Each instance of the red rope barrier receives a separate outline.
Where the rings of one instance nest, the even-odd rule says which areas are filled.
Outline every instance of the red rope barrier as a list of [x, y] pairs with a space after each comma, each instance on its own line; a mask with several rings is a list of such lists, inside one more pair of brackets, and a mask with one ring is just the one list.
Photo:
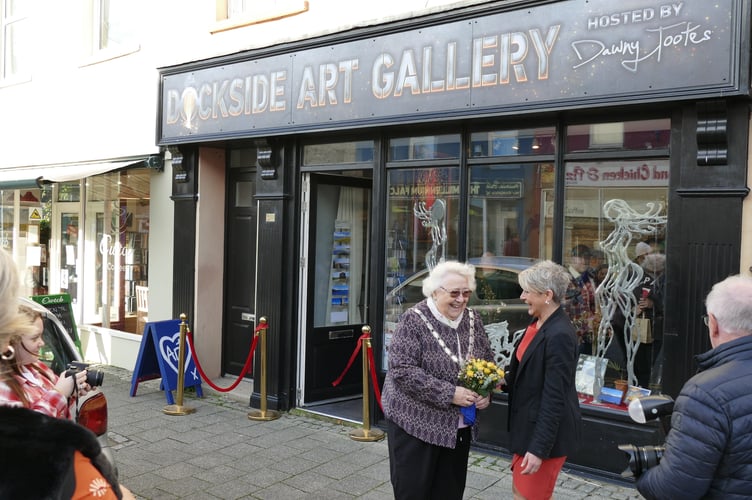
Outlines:
[[374, 356], [372, 347], [370, 345], [367, 349], [369, 358], [370, 370], [372, 381], [373, 388], [376, 399], [380, 408], [383, 414], [383, 407], [381, 401], [381, 395], [379, 387], [377, 375], [376, 373]]
[[351, 367], [362, 347], [362, 342], [364, 339], [369, 337], [369, 333], [365, 333], [358, 338], [356, 346], [344, 370], [336, 380], [332, 382], [332, 386], [336, 387], [342, 380]]
[[[359, 337], [355, 348], [344, 370], [336, 380], [332, 382], [332, 386], [336, 386], [340, 383], [351, 367], [360, 351], [362, 348], [362, 341], [370, 337], [370, 333], [365, 333]], [[372, 348], [370, 345], [367, 349], [373, 388], [375, 394], [379, 405], [381, 408], [381, 396], [375, 369], [375, 363]]]
[[249, 353], [246, 361], [237, 380], [230, 386], [226, 388], [223, 388], [216, 385], [207, 377], [202, 368], [199, 361], [194, 348], [192, 332], [188, 328], [186, 338], [196, 366], [203, 380], [212, 388], [220, 392], [229, 392], [239, 385], [246, 373], [249, 372], [258, 339], [258, 334], [260, 330], [267, 327], [266, 323], [260, 323], [254, 331], [254, 335]]

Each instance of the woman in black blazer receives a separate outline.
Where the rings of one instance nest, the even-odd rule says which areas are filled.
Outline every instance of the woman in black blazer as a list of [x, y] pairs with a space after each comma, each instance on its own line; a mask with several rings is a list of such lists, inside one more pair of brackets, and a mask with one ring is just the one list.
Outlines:
[[533, 319], [515, 350], [510, 365], [506, 371], [506, 390], [509, 394], [509, 414], [510, 448], [513, 454], [513, 490], [515, 499], [538, 499], [551, 498], [558, 475], [568, 455], [575, 452], [581, 436], [581, 421], [578, 398], [575, 386], [575, 375], [578, 356], [577, 338], [572, 324], [561, 305], [571, 278], [566, 269], [551, 261], [542, 261], [520, 273], [519, 282], [523, 290], [521, 297], [529, 307], [528, 312]]

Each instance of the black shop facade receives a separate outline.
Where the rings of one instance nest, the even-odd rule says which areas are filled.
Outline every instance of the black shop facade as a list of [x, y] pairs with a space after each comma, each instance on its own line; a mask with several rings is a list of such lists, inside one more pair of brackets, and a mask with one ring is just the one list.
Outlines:
[[[711, 3], [570, 0], [557, 2], [494, 3], [161, 69], [158, 144], [171, 152], [175, 211], [173, 311], [193, 317], [196, 349], [219, 352], [211, 372], [241, 375], [259, 318], [267, 319], [265, 382], [268, 407], [281, 410], [297, 408], [363, 422], [362, 396], [368, 399], [370, 426], [384, 423], [374, 392], [363, 388], [360, 358], [346, 370], [367, 325], [376, 377], [381, 384], [387, 369], [388, 347], [401, 312], [414, 303], [427, 268], [442, 258], [486, 263], [507, 285], [472, 299], [502, 360], [516, 329], [515, 265], [533, 259], [552, 259], [569, 267], [573, 256], [587, 256], [595, 280], [616, 234], [624, 256], [632, 263], [648, 249], [653, 263], [644, 275], [662, 283], [661, 311], [651, 318], [653, 332], [620, 355], [597, 330], [604, 312], [580, 319], [584, 327], [581, 406], [586, 429], [581, 451], [568, 461], [574, 466], [616, 478], [627, 464], [618, 443], [659, 444], [664, 438], [659, 424], [635, 425], [622, 405], [600, 401], [587, 368], [595, 355], [605, 358], [602, 386], [626, 376], [635, 390], [675, 395], [694, 371], [693, 355], [708, 349], [703, 300], [712, 283], [740, 270], [742, 204], [748, 192], [750, 3], [728, 0]], [[506, 397], [499, 393], [482, 419], [479, 447], [506, 453]], [[255, 352], [251, 406], [260, 407], [261, 366]]]

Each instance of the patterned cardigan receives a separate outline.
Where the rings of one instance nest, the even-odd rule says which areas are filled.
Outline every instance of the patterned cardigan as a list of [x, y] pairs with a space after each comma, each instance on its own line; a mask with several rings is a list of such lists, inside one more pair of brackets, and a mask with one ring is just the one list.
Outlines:
[[[411, 435], [430, 444], [451, 448], [455, 447], [460, 410], [452, 401], [457, 383], [460, 366], [450, 358], [434, 337], [419, 314], [411, 308], [402, 315], [388, 350], [388, 369], [382, 393], [382, 405], [386, 417]], [[426, 300], [424, 300], [415, 306], [430, 323], [452, 353], [458, 354], [457, 343], [459, 338], [463, 358], [477, 358], [493, 361], [493, 354], [480, 317], [470, 309], [466, 309], [456, 330], [438, 321], [430, 311]], [[472, 354], [468, 352], [470, 333], [470, 314], [474, 314], [474, 345]], [[474, 440], [477, 436], [477, 418], [472, 430]]]

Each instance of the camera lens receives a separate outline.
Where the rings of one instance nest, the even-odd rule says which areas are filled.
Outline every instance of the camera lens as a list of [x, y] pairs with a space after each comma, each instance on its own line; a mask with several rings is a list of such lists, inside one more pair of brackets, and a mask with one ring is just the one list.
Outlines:
[[103, 381], [104, 373], [100, 370], [89, 368], [87, 371], [87, 377], [86, 382], [92, 387], [96, 387], [101, 386]]
[[629, 458], [629, 468], [622, 473], [622, 476], [628, 477], [630, 471], [635, 477], [639, 477], [648, 468], [653, 467], [659, 463], [665, 450], [665, 446], [638, 446], [628, 444], [624, 445], [619, 445], [618, 448], [627, 454]]

